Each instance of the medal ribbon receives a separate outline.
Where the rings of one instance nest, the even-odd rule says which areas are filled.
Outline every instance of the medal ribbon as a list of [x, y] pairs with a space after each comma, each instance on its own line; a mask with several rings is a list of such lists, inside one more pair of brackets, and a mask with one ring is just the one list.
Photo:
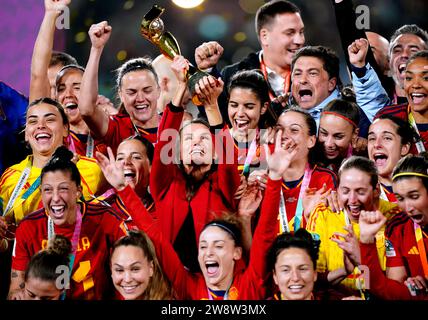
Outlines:
[[413, 115], [411, 111], [410, 106], [408, 106], [408, 120], [409, 124], [413, 127], [417, 135], [417, 140], [415, 144], [419, 154], [426, 151], [424, 144], [422, 140]]
[[426, 250], [424, 244], [422, 231], [421, 226], [416, 223], [414, 223], [415, 236], [418, 248], [420, 258], [424, 273], [425, 278], [428, 279], [428, 266], [427, 255]]
[[[294, 232], [296, 232], [301, 226], [303, 214], [303, 197], [306, 190], [308, 188], [313, 170], [312, 171], [308, 162], [306, 165], [304, 176], [300, 189], [298, 201], [296, 208], [294, 220]], [[287, 215], [286, 212], [286, 208], [283, 193], [281, 187], [280, 206], [280, 223], [281, 233], [290, 232]]]
[[20, 192], [24, 186], [27, 180], [30, 175], [32, 166], [33, 158], [31, 155], [28, 160], [25, 168], [21, 174], [19, 179], [14, 189], [7, 205], [3, 212], [3, 216], [4, 216], [15, 207], [22, 204], [25, 200], [29, 198], [31, 194], [35, 192], [40, 185], [41, 181], [40, 176], [37, 178], [29, 188], [22, 196], [19, 202], [15, 206], [14, 204], [18, 197]]
[[380, 198], [386, 201], [389, 201], [387, 196], [385, 192], [384, 186], [381, 183], [380, 185]]
[[246, 177], [248, 177], [250, 172], [250, 168], [251, 162], [252, 162], [257, 150], [258, 142], [260, 136], [260, 132], [259, 128], [257, 128], [256, 135], [251, 144], [246, 158], [245, 160], [242, 174]]
[[[264, 56], [260, 55], [260, 64], [261, 70], [268, 85], [270, 90], [269, 91], [269, 96], [271, 101], [276, 98], [276, 97], [273, 90], [270, 85], [268, 77], [267, 68], [264, 62], [263, 57]], [[284, 94], [288, 93], [290, 86], [291, 72], [289, 72], [286, 76], [284, 80], [284, 89], [283, 94]]]
[[87, 140], [86, 157], [93, 158], [94, 150], [94, 140], [89, 134]]
[[[70, 259], [69, 268], [70, 280], [74, 263], [77, 250], [78, 246], [78, 242], [80, 237], [82, 222], [82, 216], [79, 203], [78, 205], [77, 203], [76, 214], [76, 221], [74, 230], [73, 235], [71, 240], [72, 246], [72, 251], [69, 257]], [[48, 240], [52, 240], [53, 239], [55, 235], [54, 226], [53, 220], [52, 220], [49, 215], [48, 220]], [[65, 298], [65, 291], [61, 297], [62, 300], [66, 299]]]

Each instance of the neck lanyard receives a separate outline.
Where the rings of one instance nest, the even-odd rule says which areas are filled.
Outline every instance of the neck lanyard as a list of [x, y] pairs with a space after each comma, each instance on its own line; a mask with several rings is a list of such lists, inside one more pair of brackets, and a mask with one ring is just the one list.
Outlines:
[[410, 104], [408, 107], [408, 120], [409, 124], [413, 127], [417, 135], [417, 140], [415, 143], [417, 149], [419, 154], [426, 151], [424, 144], [422, 140], [416, 123], [412, 111], [411, 113]]
[[[33, 161], [33, 156], [29, 156], [25, 169], [23, 170], [15, 187], [4, 211], [3, 212], [3, 216], [7, 215], [11, 210], [14, 206], [14, 204], [18, 197], [20, 192], [26, 183], [30, 175]], [[41, 182], [40, 175], [21, 197], [21, 201], [16, 205], [21, 205], [25, 200], [29, 198], [29, 196], [35, 192], [39, 186]]]
[[386, 201], [389, 201], [385, 191], [385, 187], [381, 184], [380, 185], [380, 198]]
[[[88, 133], [86, 152], [86, 157], [93, 158], [94, 148], [94, 141], [92, 137]], [[75, 144], [72, 137], [71, 138], [71, 134], [69, 134], [69, 135], [67, 138], [70, 151], [74, 152], [72, 153], [77, 153], [76, 150]]]
[[242, 174], [246, 177], [248, 177], [250, 173], [250, 168], [251, 162], [252, 162], [257, 150], [259, 137], [260, 136], [260, 132], [259, 128], [257, 128], [256, 135], [252, 142], [248, 151], [247, 156], [244, 163], [244, 166]]
[[91, 193], [91, 197], [95, 200], [98, 201], [105, 206], [110, 207], [112, 206], [106, 201], [104, 200], [115, 194], [115, 189], [113, 188], [111, 188], [109, 189], [101, 195], [100, 196], [96, 196], [92, 194]]
[[[69, 257], [70, 260], [69, 265], [69, 270], [70, 280], [74, 263], [77, 250], [78, 246], [78, 242], [80, 237], [82, 222], [82, 216], [79, 203], [78, 205], [77, 203], [76, 214], [76, 221], [74, 230], [71, 242], [72, 244], [72, 251]], [[55, 235], [54, 226], [53, 220], [52, 220], [49, 215], [48, 220], [48, 240], [52, 240], [53, 239]], [[65, 299], [65, 291], [60, 298], [63, 300]]]
[[88, 135], [87, 141], [86, 156], [86, 157], [93, 158], [94, 150], [94, 139], [90, 136], [92, 135]]
[[421, 226], [416, 223], [414, 223], [415, 236], [418, 248], [419, 254], [425, 277], [426, 278], [428, 278], [428, 268], [427, 255], [426, 250], [424, 244], [422, 231]]
[[[270, 84], [269, 81], [267, 70], [267, 68], [264, 62], [263, 56], [261, 53], [260, 58], [260, 64], [261, 70], [268, 85], [270, 90], [269, 91], [269, 96], [271, 101], [275, 99], [275, 93]], [[290, 86], [291, 72], [289, 72], [286, 76], [284, 80], [284, 89], [283, 94], [284, 94], [288, 93]]]
[[[312, 171], [308, 162], [306, 165], [304, 176], [300, 189], [298, 201], [296, 208], [294, 219], [294, 232], [300, 229], [303, 215], [303, 205], [302, 200], [306, 189], [308, 188], [313, 170]], [[286, 209], [283, 192], [281, 186], [280, 203], [280, 233], [289, 232], [291, 231], [288, 224], [288, 220], [287, 216]]]
[[[143, 128], [136, 125], [130, 117], [130, 120], [132, 124], [135, 131], [136, 135], [141, 136], [143, 132], [143, 135], [149, 135], [149, 132], [148, 132]], [[158, 126], [161, 120], [161, 116], [159, 114], [157, 115], [158, 119]]]

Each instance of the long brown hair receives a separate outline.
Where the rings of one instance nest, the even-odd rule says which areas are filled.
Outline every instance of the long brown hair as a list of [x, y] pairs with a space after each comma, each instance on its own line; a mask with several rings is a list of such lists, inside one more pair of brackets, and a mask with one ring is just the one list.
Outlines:
[[134, 246], [142, 249], [149, 262], [153, 263], [153, 276], [150, 278], [149, 283], [143, 295], [143, 300], [170, 300], [175, 298], [170, 282], [164, 275], [157, 258], [154, 246], [147, 234], [140, 230], [130, 230], [126, 236], [124, 236], [115, 242], [113, 246], [111, 256], [113, 256], [114, 250], [121, 246]]

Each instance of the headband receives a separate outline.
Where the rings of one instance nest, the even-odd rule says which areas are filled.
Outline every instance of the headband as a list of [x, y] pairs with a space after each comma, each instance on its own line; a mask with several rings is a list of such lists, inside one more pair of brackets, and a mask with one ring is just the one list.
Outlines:
[[396, 178], [404, 176], [416, 176], [424, 178], [428, 178], [428, 175], [426, 174], [419, 173], [415, 172], [402, 172], [404, 173], [399, 173], [393, 176], [392, 178], [393, 182]]
[[229, 228], [226, 224], [226, 222], [221, 221], [223, 222], [216, 221], [218, 222], [211, 222], [206, 225], [204, 229], [205, 229], [211, 226], [215, 226], [220, 228], [222, 229], [231, 235], [235, 242], [237, 242], [237, 238], [236, 233], [231, 229], [233, 228], [232, 225]]
[[338, 113], [330, 111], [323, 111], [322, 114], [328, 114], [336, 116], [340, 118], [341, 118], [349, 123], [355, 128], [359, 127], [355, 124], [355, 122], [348, 118]]
[[84, 74], [85, 70], [82, 66], [73, 64], [71, 64], [63, 67], [59, 70], [56, 76], [56, 79], [55, 84], [58, 85], [58, 83], [62, 77], [63, 77], [67, 70], [72, 69], [76, 69], [82, 71]]

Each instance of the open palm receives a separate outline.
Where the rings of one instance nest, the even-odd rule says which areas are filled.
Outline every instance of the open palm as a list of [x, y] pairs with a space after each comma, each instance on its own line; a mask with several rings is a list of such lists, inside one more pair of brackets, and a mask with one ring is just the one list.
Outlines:
[[116, 162], [112, 151], [109, 146], [107, 150], [108, 152], [108, 158], [100, 152], [96, 152], [97, 161], [106, 179], [116, 190], [120, 190], [124, 189], [126, 185], [123, 170], [123, 166]]
[[297, 149], [291, 139], [287, 140], [283, 146], [282, 143], [282, 131], [281, 129], [277, 131], [275, 141], [275, 148], [272, 154], [266, 144], [264, 146], [266, 154], [269, 171], [270, 178], [278, 179], [282, 176], [286, 169], [288, 169], [292, 161], [297, 153]]

